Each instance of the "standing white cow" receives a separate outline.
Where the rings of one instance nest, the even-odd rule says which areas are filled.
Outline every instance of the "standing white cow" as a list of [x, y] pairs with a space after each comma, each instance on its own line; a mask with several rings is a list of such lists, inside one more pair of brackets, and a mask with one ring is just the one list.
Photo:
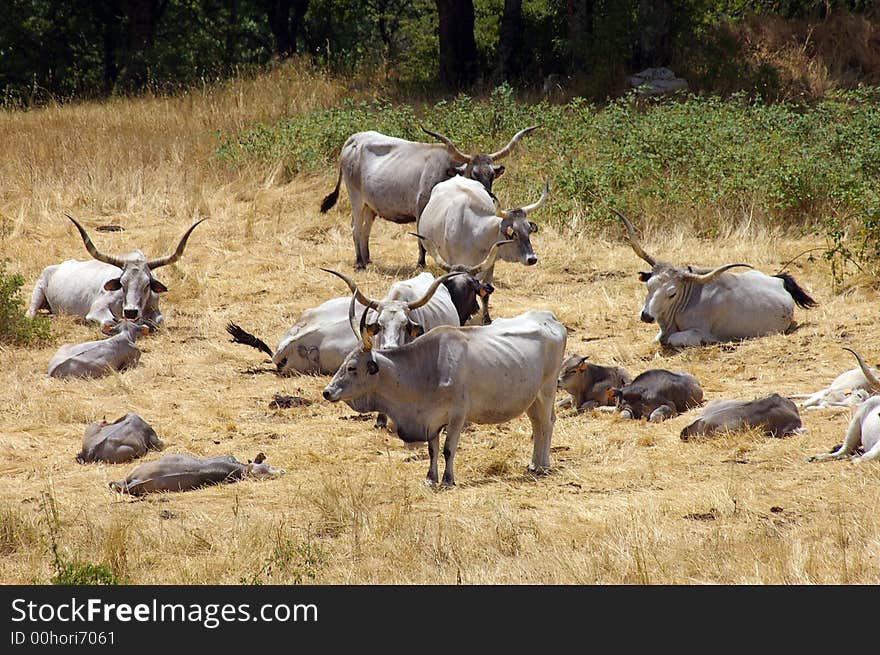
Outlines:
[[[435, 144], [415, 142], [389, 136], [373, 131], [359, 132], [350, 136], [344, 144], [340, 155], [339, 172], [335, 189], [324, 198], [320, 208], [322, 213], [332, 208], [338, 199], [340, 182], [344, 180], [352, 209], [352, 234], [355, 246], [355, 268], [363, 268], [370, 262], [369, 239], [373, 223], [377, 216], [396, 223], [410, 223], [418, 219], [427, 203], [435, 185], [452, 176], [461, 175], [474, 180], [490, 194], [494, 179], [504, 173], [504, 166], [498, 166], [494, 163], [509, 155], [520, 138], [539, 126], [531, 126], [516, 133], [504, 148], [494, 153], [467, 154], [460, 151], [447, 137], [427, 130], [423, 131], [443, 142]], [[425, 266], [425, 252], [420, 243], [418, 266]]]
[[427, 441], [430, 460], [427, 483], [438, 483], [439, 432], [445, 427], [443, 486], [454, 486], [454, 459], [461, 430], [466, 422], [481, 424], [503, 423], [526, 412], [532, 426], [533, 452], [530, 470], [544, 471], [550, 467], [550, 448], [555, 416], [554, 405], [558, 372], [564, 355], [567, 335], [565, 328], [550, 311], [531, 311], [509, 319], [497, 319], [489, 326], [435, 328], [416, 340], [401, 347], [384, 350], [374, 349], [364, 313], [360, 323], [361, 346], [350, 353], [323, 392], [323, 397], [330, 402], [344, 401], [357, 412], [381, 411], [393, 419], [399, 437], [408, 442]]
[[89, 261], [67, 260], [60, 264], [47, 266], [42, 272], [34, 288], [27, 316], [32, 318], [39, 309], [47, 309], [53, 313], [65, 313], [82, 317], [89, 321], [97, 321], [104, 328], [114, 325], [119, 317], [146, 322], [152, 330], [162, 323], [163, 317], [158, 308], [158, 294], [167, 291], [167, 287], [153, 277], [152, 271], [175, 262], [181, 257], [191, 232], [206, 218], [196, 222], [185, 232], [173, 254], [165, 257], [148, 260], [139, 249], [120, 256], [107, 255], [97, 250], [84, 228], [75, 219], [67, 215], [79, 232], [87, 250], [94, 259]]
[[[493, 199], [479, 183], [462, 177], [454, 177], [435, 186], [430, 199], [417, 224], [417, 233], [431, 242], [432, 249], [439, 253], [443, 262], [450, 266], [473, 266], [485, 260], [493, 247], [498, 241], [507, 240], [507, 244], [499, 246], [497, 258], [504, 261], [521, 263], [530, 266], [536, 264], [538, 259], [532, 248], [530, 235], [538, 231], [538, 225], [526, 219], [529, 214], [543, 205], [549, 193], [549, 186], [546, 182], [541, 196], [537, 202], [523, 207], [506, 210], [497, 209]], [[494, 274], [494, 262], [485, 268], [482, 280], [491, 284]]]
[[661, 330], [654, 339], [665, 346], [683, 347], [737, 340], [784, 332], [792, 325], [795, 304], [803, 308], [815, 307], [817, 303], [787, 274], [783, 273], [772, 276], [754, 270], [738, 275], [726, 273], [732, 267], [752, 267], [747, 264], [727, 264], [714, 269], [697, 269], [677, 267], [655, 259], [646, 253], [639, 243], [632, 225], [624, 215], [612, 209], [626, 227], [630, 244], [636, 254], [652, 266], [652, 271], [639, 273], [639, 279], [646, 283], [648, 292], [641, 314], [641, 320], [648, 323], [657, 322]]

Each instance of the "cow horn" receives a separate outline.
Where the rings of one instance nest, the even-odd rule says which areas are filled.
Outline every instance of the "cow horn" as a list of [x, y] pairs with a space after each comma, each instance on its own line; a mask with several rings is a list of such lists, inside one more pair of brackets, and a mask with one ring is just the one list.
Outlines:
[[463, 271], [455, 271], [446, 274], [434, 280], [431, 285], [426, 291], [422, 298], [413, 302], [409, 302], [407, 306], [409, 310], [415, 310], [427, 304], [442, 283], [451, 277], [463, 274]]
[[431, 256], [441, 268], [448, 272], [452, 270], [452, 266], [447, 263], [438, 252], [436, 245], [431, 239], [417, 233], [408, 233], [416, 237], [422, 242], [428, 252]]
[[880, 391], [880, 380], [877, 378], [866, 364], [862, 358], [856, 351], [846, 347], [844, 349], [852, 353], [856, 358], [860, 368], [868, 381], [871, 385], [874, 391]]
[[447, 150], [452, 157], [461, 163], [470, 163], [473, 156], [463, 153], [445, 136], [422, 127], [423, 131], [437, 139], [446, 145]]
[[352, 330], [356, 338], [360, 340], [360, 334], [358, 328], [356, 324], [355, 313], [355, 305], [358, 293], [355, 291], [352, 296], [349, 308], [349, 323]]
[[73, 222], [80, 234], [86, 248], [90, 255], [96, 260], [116, 266], [120, 268], [124, 268], [125, 262], [122, 258], [112, 256], [99, 252], [81, 224], [68, 214], [65, 214], [68, 219]]
[[490, 249], [485, 259], [481, 263], [476, 266], [470, 268], [466, 271], [472, 275], [476, 275], [485, 271], [493, 266], [497, 257], [500, 246], [515, 242], [512, 239], [495, 242]]
[[363, 349], [366, 353], [372, 350], [372, 337], [366, 327], [366, 321], [368, 309], [365, 309], [361, 316], [359, 330], [359, 337], [363, 345]]
[[623, 221], [628, 233], [628, 239], [631, 246], [638, 256], [647, 262], [653, 267], [656, 263], [655, 259], [646, 253], [640, 244], [633, 227], [629, 220], [621, 213], [614, 208], [610, 208], [613, 213], [614, 213]]
[[174, 263], [182, 256], [188, 239], [192, 231], [202, 222], [209, 219], [205, 218], [193, 224], [184, 234], [180, 240], [174, 253], [168, 256], [148, 261], [147, 265], [151, 270]]
[[374, 310], [378, 310], [378, 302], [371, 299], [366, 296], [361, 292], [356, 284], [349, 278], [343, 274], [330, 269], [320, 268], [324, 271], [335, 275], [345, 281], [360, 303], [369, 308]]
[[522, 207], [522, 210], [527, 214], [537, 209], [543, 205], [547, 198], [549, 193], [549, 179], [546, 179], [543, 191], [541, 196], [538, 201], [530, 205]]
[[754, 268], [750, 265], [741, 263], [736, 263], [734, 264], [726, 264], [703, 274], [699, 274], [687, 272], [684, 274], [685, 280], [701, 285], [710, 282], [729, 269], [735, 267], [743, 267]]
[[514, 135], [506, 146], [501, 150], [491, 154], [489, 156], [493, 161], [501, 159], [509, 155], [516, 144], [521, 137], [538, 128], [538, 124], [519, 131]]

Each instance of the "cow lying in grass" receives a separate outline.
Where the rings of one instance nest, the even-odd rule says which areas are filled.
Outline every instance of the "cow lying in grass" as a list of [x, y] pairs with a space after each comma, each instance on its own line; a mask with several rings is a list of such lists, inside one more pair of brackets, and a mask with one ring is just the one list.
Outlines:
[[75, 460], [81, 464], [98, 461], [116, 464], [126, 462], [143, 456], [150, 450], [161, 450], [164, 446], [155, 431], [138, 414], [129, 413], [109, 424], [104, 421], [88, 425], [83, 440], [83, 448]]
[[254, 460], [244, 464], [239, 462], [231, 455], [208, 458], [200, 458], [183, 454], [167, 454], [156, 460], [138, 465], [125, 479], [109, 482], [110, 488], [118, 492], [138, 496], [156, 492], [186, 491], [209, 485], [237, 481], [247, 477], [274, 477], [287, 472], [282, 469], [275, 469], [265, 463], [265, 455], [260, 452]]
[[765, 397], [750, 401], [730, 400], [716, 400], [706, 406], [700, 417], [681, 431], [680, 438], [685, 441], [696, 435], [710, 436], [726, 432], [733, 432], [746, 429], [757, 429], [767, 436], [780, 437], [799, 433], [803, 430], [801, 420], [796, 406], [792, 401], [775, 393]]

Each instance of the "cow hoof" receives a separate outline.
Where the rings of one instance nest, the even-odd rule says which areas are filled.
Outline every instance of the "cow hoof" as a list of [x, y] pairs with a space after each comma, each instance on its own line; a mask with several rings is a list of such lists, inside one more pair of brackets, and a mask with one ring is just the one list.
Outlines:
[[550, 473], [550, 466], [537, 466], [531, 462], [527, 468], [528, 471], [536, 475], [546, 475]]

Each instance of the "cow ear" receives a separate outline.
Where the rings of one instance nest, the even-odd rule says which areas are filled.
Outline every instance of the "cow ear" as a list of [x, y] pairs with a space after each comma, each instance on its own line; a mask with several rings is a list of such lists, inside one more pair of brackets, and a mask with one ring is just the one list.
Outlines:
[[588, 367], [587, 358], [588, 357], [583, 357], [577, 367], [577, 370], [581, 372], [586, 371]]
[[647, 282], [651, 277], [653, 273], [651, 272], [641, 272], [641, 270], [638, 274], [638, 279], [642, 282]]
[[504, 230], [504, 235], [508, 238], [513, 238], [515, 233], [512, 226], [508, 225]]
[[152, 291], [156, 293], [160, 293], [167, 292], [167, 287], [163, 284], [157, 280], [151, 277], [150, 283], [150, 287]]
[[495, 291], [493, 285], [486, 283], [481, 283], [479, 289], [479, 293], [480, 297], [487, 297]]
[[410, 322], [407, 327], [407, 330], [410, 337], [414, 339], [419, 337], [423, 335], [425, 331], [423, 326], [414, 322]]
[[620, 388], [610, 388], [606, 391], [607, 399], [611, 402], [616, 402], [617, 398], [621, 396], [621, 392]]
[[104, 290], [111, 291], [118, 290], [122, 288], [121, 280], [120, 278], [116, 278], [107, 281], [103, 286]]
[[501, 166], [493, 166], [494, 178], [498, 179], [497, 178], [504, 174], [505, 170], [506, 170], [504, 166], [500, 165]]
[[538, 231], [538, 226], [535, 222], [529, 221], [530, 231], [532, 233], [537, 233]]
[[454, 177], [457, 175], [464, 175], [465, 173], [467, 164], [462, 164], [455, 167], [451, 167], [447, 169], [447, 175], [450, 177]]
[[140, 332], [142, 336], [147, 336], [150, 332], [150, 327], [146, 325], [144, 325], [140, 327]]
[[378, 364], [372, 359], [368, 361], [367, 370], [370, 375], [375, 375], [379, 370]]

